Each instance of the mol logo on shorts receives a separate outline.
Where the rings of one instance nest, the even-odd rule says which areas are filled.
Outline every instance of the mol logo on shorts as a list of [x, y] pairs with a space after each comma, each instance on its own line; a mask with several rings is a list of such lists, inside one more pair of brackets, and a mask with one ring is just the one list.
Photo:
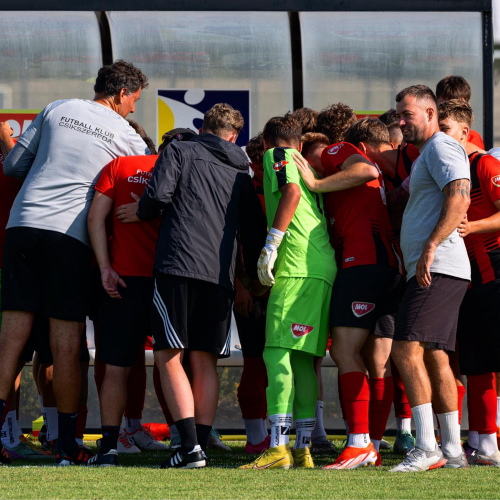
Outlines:
[[375, 304], [371, 303], [361, 302], [354, 301], [352, 304], [352, 310], [354, 315], [359, 318], [369, 313], [375, 308]]
[[303, 337], [313, 331], [314, 327], [312, 326], [293, 323], [291, 326], [291, 332], [294, 337], [297, 338]]
[[491, 181], [495, 186], [500, 187], [500, 175], [498, 175], [491, 178]]
[[333, 155], [337, 154], [339, 150], [343, 147], [344, 144], [343, 143], [332, 147], [327, 150], [327, 153]]

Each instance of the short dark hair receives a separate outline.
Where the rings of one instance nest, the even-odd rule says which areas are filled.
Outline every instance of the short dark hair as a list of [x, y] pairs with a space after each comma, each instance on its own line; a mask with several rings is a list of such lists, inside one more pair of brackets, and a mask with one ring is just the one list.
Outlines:
[[440, 104], [438, 112], [438, 117], [439, 121], [451, 118], [459, 123], [463, 123], [467, 124], [470, 129], [474, 119], [472, 107], [466, 102], [461, 99], [452, 99], [444, 102]]
[[203, 132], [210, 132], [216, 135], [226, 132], [236, 132], [238, 135], [244, 125], [244, 120], [240, 111], [236, 110], [230, 105], [226, 103], [218, 103], [211, 107], [204, 115], [203, 128], [202, 127]]
[[396, 116], [397, 114], [395, 109], [393, 108], [392, 108], [387, 111], [386, 112], [379, 116], [379, 120], [387, 126], [388, 128], [392, 126], [398, 126], [399, 121]]
[[162, 144], [159, 146], [158, 151], [161, 152], [172, 142], [179, 142], [188, 141], [197, 136], [197, 132], [193, 131], [192, 129], [186, 128], [175, 128], [163, 134], [162, 139]]
[[322, 133], [328, 137], [330, 144], [338, 143], [343, 141], [345, 134], [351, 125], [356, 122], [357, 118], [352, 108], [340, 102], [323, 109], [318, 115], [317, 122], [316, 132]]
[[390, 137], [389, 132], [385, 124], [380, 119], [371, 117], [366, 117], [361, 119], [351, 126], [345, 135], [345, 141], [356, 146], [361, 142], [367, 143], [371, 145], [387, 144], [390, 145]]
[[130, 125], [143, 140], [146, 144], [151, 153], [151, 154], [156, 155], [157, 153], [155, 145], [153, 141], [148, 135], [143, 127], [137, 122], [133, 120], [127, 119], [127, 120]]
[[436, 97], [434, 93], [428, 86], [424, 85], [414, 85], [401, 90], [396, 96], [396, 102], [398, 103], [408, 96], [413, 97], [418, 100], [422, 100], [426, 99], [430, 100], [437, 106], [437, 102]]
[[320, 145], [329, 146], [330, 144], [328, 137], [323, 134], [316, 132], [308, 132], [302, 136], [301, 143], [302, 141], [302, 150], [301, 152], [302, 156], [306, 157], [315, 145]]
[[295, 119], [301, 124], [302, 128], [302, 134], [305, 134], [309, 132], [314, 132], [316, 128], [317, 123], [317, 119], [319, 112], [310, 108], [304, 107], [295, 110], [292, 114]]
[[282, 117], [280, 116], [269, 119], [263, 130], [263, 140], [276, 147], [280, 141], [287, 144], [300, 144], [301, 140], [301, 132], [302, 128], [300, 123], [293, 117], [292, 113], [288, 112]]
[[111, 65], [105, 66], [99, 69], [94, 87], [94, 91], [98, 94], [102, 94], [107, 97], [114, 96], [120, 93], [121, 89], [127, 89], [127, 96], [140, 90], [148, 87], [148, 78], [143, 74], [141, 70], [132, 64], [120, 59], [116, 61]]
[[264, 164], [263, 163], [263, 159], [265, 151], [264, 148], [263, 135], [261, 131], [258, 135], [250, 139], [246, 146], [246, 152], [252, 163], [260, 165]]
[[450, 75], [439, 81], [436, 87], [436, 97], [441, 98], [446, 101], [453, 99], [461, 99], [469, 103], [471, 96], [471, 88], [468, 82], [461, 76], [456, 76]]

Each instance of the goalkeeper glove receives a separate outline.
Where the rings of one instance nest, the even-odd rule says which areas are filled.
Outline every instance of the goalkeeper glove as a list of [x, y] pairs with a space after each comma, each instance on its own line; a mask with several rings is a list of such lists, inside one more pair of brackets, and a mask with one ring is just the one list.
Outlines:
[[267, 236], [265, 245], [261, 252], [258, 263], [258, 276], [262, 285], [270, 287], [275, 282], [272, 270], [277, 257], [277, 250], [281, 243], [285, 233], [272, 227]]

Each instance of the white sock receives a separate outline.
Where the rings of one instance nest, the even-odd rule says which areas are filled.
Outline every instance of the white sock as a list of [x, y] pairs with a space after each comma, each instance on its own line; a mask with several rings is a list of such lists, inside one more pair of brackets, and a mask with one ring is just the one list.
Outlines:
[[378, 453], [380, 450], [380, 444], [381, 440], [377, 440], [371, 439], [371, 441], [375, 448]]
[[179, 438], [179, 433], [177, 429], [175, 424], [169, 425], [170, 433], [171, 438], [170, 436], [171, 441], [174, 441]]
[[479, 445], [479, 436], [478, 431], [473, 431], [469, 430], [468, 435], [467, 441], [469, 445], [473, 448], [478, 449]]
[[141, 428], [142, 426], [142, 418], [140, 419], [133, 419], [126, 417], [125, 416], [126, 428], [127, 433], [131, 434], [135, 432]]
[[83, 438], [75, 438], [76, 443], [81, 446], [83, 446]]
[[23, 433], [21, 425], [19, 420], [17, 418], [16, 421], [16, 425], [19, 437], [24, 435], [23, 434]]
[[434, 426], [432, 406], [431, 402], [423, 405], [416, 406], [412, 408], [412, 417], [413, 417], [416, 429], [416, 447], [417, 447], [425, 451], [434, 451], [437, 445], [434, 433]]
[[460, 426], [458, 420], [458, 410], [437, 415], [441, 426], [441, 448], [445, 456], [454, 457], [458, 457], [462, 452], [460, 433]]
[[255, 445], [259, 444], [263, 442], [267, 435], [267, 428], [264, 433], [261, 417], [257, 419], [243, 419], [247, 436], [247, 440], [250, 444]]
[[58, 438], [58, 418], [57, 407], [44, 407], [44, 418], [47, 423], [47, 440], [50, 441], [54, 440]]
[[349, 426], [347, 420], [343, 420], [345, 426], [346, 432], [346, 436], [350, 435], [349, 434]]
[[491, 434], [479, 434], [479, 442], [478, 451], [482, 454], [489, 456], [493, 454], [498, 451], [498, 444], [496, 432]]
[[324, 428], [323, 419], [323, 401], [318, 400], [316, 404], [316, 410], [315, 414], [316, 420], [316, 424], [313, 431], [311, 435], [311, 441], [316, 444], [324, 443], [328, 441], [327, 435]]
[[17, 426], [16, 409], [8, 412], [3, 425], [1, 433], [2, 439], [2, 444], [9, 448], [13, 448], [20, 444], [19, 438], [19, 434]]
[[275, 447], [289, 444], [289, 440], [290, 430], [292, 422], [292, 413], [288, 414], [277, 414], [269, 416], [269, 421], [271, 425], [271, 441], [270, 446]]
[[496, 422], [497, 428], [500, 428], [500, 397], [497, 397], [497, 409]]
[[269, 434], [267, 426], [267, 417], [263, 419], [262, 420], [262, 432], [266, 438]]
[[364, 448], [368, 446], [370, 442], [370, 438], [368, 433], [364, 433], [356, 434], [350, 433], [348, 436], [348, 444], [347, 446], [351, 447]]
[[411, 418], [396, 417], [397, 431], [401, 432], [402, 431], [406, 431], [411, 433]]
[[308, 447], [310, 444], [312, 431], [314, 430], [316, 422], [316, 418], [306, 418], [304, 419], [299, 419], [294, 421], [296, 432], [296, 439], [294, 449], [303, 448]]

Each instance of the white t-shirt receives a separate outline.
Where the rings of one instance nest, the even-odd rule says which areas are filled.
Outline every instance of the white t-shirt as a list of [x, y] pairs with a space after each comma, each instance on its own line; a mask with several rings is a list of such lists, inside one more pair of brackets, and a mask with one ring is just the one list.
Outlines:
[[[70, 236], [90, 246], [87, 227], [87, 216], [94, 194], [94, 187], [104, 166], [117, 157], [150, 154], [149, 150], [141, 138], [125, 119], [109, 108], [93, 101], [76, 99], [56, 101], [48, 105], [35, 119], [26, 131], [19, 139], [17, 144], [25, 147], [35, 158], [12, 208], [7, 228], [16, 227], [30, 227], [56, 231]], [[4, 171], [9, 176], [14, 172]]]

